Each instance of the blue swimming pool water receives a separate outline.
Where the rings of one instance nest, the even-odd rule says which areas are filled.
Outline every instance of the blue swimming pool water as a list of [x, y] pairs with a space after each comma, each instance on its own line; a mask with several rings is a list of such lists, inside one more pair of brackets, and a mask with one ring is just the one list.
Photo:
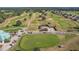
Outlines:
[[10, 38], [10, 33], [6, 32], [2, 30], [0, 30], [0, 41], [2, 41]]

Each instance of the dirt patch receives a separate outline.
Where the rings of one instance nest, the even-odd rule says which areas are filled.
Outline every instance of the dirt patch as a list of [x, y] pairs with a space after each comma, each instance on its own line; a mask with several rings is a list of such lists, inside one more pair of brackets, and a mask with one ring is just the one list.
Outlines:
[[75, 37], [71, 40], [70, 40], [64, 44], [63, 45], [64, 47], [63, 48], [59, 48], [58, 46], [46, 48], [40, 48], [41, 51], [67, 51], [74, 50], [78, 50], [79, 52], [79, 36]]

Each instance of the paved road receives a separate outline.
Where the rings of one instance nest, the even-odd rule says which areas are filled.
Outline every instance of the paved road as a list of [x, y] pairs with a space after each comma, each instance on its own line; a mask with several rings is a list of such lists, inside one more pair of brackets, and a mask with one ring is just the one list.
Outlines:
[[[9, 45], [12, 44], [12, 43], [15, 39], [17, 42], [18, 38], [19, 40], [20, 38], [21, 37], [23, 33], [28, 34], [45, 34], [43, 33], [48, 34], [62, 34], [60, 35], [69, 34], [74, 34], [79, 35], [79, 33], [77, 32], [64, 32], [56, 31], [52, 31], [44, 32], [46, 31], [40, 32], [38, 31], [28, 32], [25, 30], [26, 28], [21, 29], [24, 31], [22, 33], [21, 30], [18, 30], [17, 34], [10, 39], [12, 40], [8, 43], [5, 43], [1, 49], [0, 48], [1, 51], [5, 51], [12, 47], [12, 46]], [[15, 42], [14, 46], [16, 44]], [[20, 35], [20, 37], [18, 36]]]
[[57, 34], [61, 35], [70, 34], [74, 34], [79, 35], [79, 32], [66, 32], [54, 31], [50, 31], [46, 32], [46, 31], [41, 32], [37, 31], [33, 31], [32, 33], [26, 33], [29, 34]]
[[[21, 38], [17, 35], [20, 35], [21, 37], [22, 33], [20, 30], [16, 33], [18, 34], [12, 37], [10, 42], [9, 43], [5, 43], [1, 49], [0, 48], [1, 51], [5, 51], [12, 47], [13, 46], [10, 46], [11, 43], [12, 45], [12, 43], [15, 39], [16, 41]], [[15, 44], [14, 43], [14, 45], [15, 45]]]

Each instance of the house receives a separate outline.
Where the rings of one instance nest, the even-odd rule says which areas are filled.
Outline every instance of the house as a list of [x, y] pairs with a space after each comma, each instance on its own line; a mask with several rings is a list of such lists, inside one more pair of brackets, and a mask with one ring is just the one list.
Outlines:
[[74, 16], [72, 19], [72, 20], [77, 21], [79, 18], [79, 16]]
[[55, 28], [53, 26], [45, 25], [41, 25], [38, 27], [39, 31], [55, 31]]
[[48, 31], [49, 27], [47, 26], [42, 25], [40, 26], [39, 27], [39, 31]]

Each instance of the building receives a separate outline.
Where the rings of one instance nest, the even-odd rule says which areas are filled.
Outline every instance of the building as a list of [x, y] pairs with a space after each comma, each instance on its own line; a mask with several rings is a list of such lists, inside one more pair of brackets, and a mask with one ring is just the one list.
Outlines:
[[55, 28], [51, 26], [45, 25], [41, 25], [38, 27], [39, 31], [49, 31], [47, 32], [51, 31], [55, 31]]

